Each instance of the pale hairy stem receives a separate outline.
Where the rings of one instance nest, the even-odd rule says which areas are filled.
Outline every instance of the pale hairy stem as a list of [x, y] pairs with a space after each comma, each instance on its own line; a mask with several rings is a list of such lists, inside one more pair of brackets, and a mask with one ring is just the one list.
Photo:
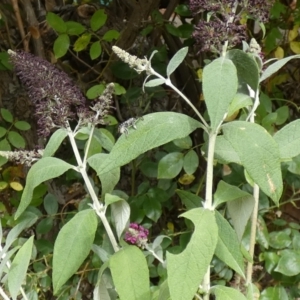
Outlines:
[[77, 171], [80, 172], [83, 178], [86, 185], [86, 187], [92, 199], [93, 203], [92, 207], [101, 220], [104, 227], [113, 247], [113, 248], [116, 253], [119, 249], [119, 247], [112, 230], [108, 221], [105, 215], [105, 206], [101, 203], [100, 203], [93, 187], [86, 171], [86, 163], [83, 163], [75, 141], [74, 135], [70, 127], [67, 127], [67, 130], [71, 145], [72, 146], [77, 163], [78, 164]]
[[[206, 186], [204, 208], [211, 210], [215, 210], [214, 209], [212, 201], [213, 189], [213, 171], [214, 163], [213, 165], [215, 146], [216, 140], [218, 133], [220, 127], [223, 121], [222, 121], [216, 130], [211, 132], [209, 135], [208, 153], [207, 160]], [[210, 266], [209, 266], [203, 279], [202, 284], [202, 288], [205, 292], [204, 297], [203, 295], [203, 300], [209, 300], [210, 280]]]
[[[252, 259], [254, 258], [254, 251], [256, 240], [257, 223], [258, 217], [259, 197], [259, 186], [256, 184], [254, 184], [253, 191], [254, 202], [254, 206], [251, 221], [250, 244], [249, 242], [249, 253]], [[246, 279], [246, 285], [248, 285], [252, 283], [253, 264], [252, 262], [248, 262], [247, 266]], [[258, 105], [257, 105], [253, 112], [250, 116], [250, 122], [253, 123], [255, 122], [255, 109], [256, 109]], [[257, 100], [259, 91], [257, 90], [255, 93], [255, 100], [256, 98]], [[253, 107], [256, 106], [254, 102]]]
[[2, 288], [0, 286], [0, 293], [1, 297], [5, 300], [11, 300], [6, 294]]
[[172, 88], [177, 94], [181, 96], [194, 111], [201, 121], [204, 126], [203, 125], [203, 129], [207, 132], [207, 128], [209, 127], [207, 123], [202, 116], [198, 110], [188, 98], [178, 89], [173, 85], [170, 79], [167, 79], [165, 78], [154, 70], [154, 69], [151, 68], [151, 74], [165, 81], [164, 83]]
[[[250, 238], [249, 253], [252, 258], [254, 257], [254, 251], [256, 240], [257, 223], [258, 217], [259, 197], [259, 188], [257, 184], [255, 184], [253, 190], [254, 202], [254, 206], [251, 221], [251, 229]], [[252, 280], [253, 267], [253, 263], [252, 262], [248, 262], [247, 266], [246, 281], [246, 285], [247, 285], [251, 284]]]

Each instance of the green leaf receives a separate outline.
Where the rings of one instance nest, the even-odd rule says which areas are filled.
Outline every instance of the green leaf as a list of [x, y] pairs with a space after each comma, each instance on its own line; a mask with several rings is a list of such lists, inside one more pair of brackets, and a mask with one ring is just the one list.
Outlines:
[[102, 95], [102, 94], [105, 89], [105, 85], [103, 84], [97, 84], [99, 85], [95, 85], [88, 89], [88, 91], [86, 93], [87, 98], [90, 99], [95, 99], [101, 95]]
[[[97, 139], [93, 136], [89, 145], [89, 147], [87, 157], [89, 157], [95, 154], [100, 153], [102, 152], [102, 148], [101, 144], [98, 139]], [[87, 142], [85, 144], [84, 150], [86, 153]]]
[[97, 218], [94, 211], [91, 208], [78, 213], [66, 224], [62, 228], [59, 232], [55, 242], [53, 256], [53, 284], [54, 294], [57, 294], [63, 285], [78, 269], [88, 255], [94, 240], [97, 227]]
[[300, 120], [298, 119], [288, 124], [278, 131], [277, 131], [273, 137], [275, 141], [276, 141], [279, 148], [281, 160], [290, 160], [294, 157], [299, 155], [300, 153]]
[[21, 232], [26, 228], [28, 228], [32, 226], [36, 222], [38, 218], [37, 215], [34, 214], [30, 212], [25, 212], [20, 218], [15, 226], [10, 230], [8, 235], [6, 239], [4, 250], [9, 248], [16, 239]]
[[253, 105], [253, 101], [251, 97], [248, 95], [241, 93], [237, 93], [234, 98], [230, 105], [228, 112], [228, 117], [232, 116], [232, 115], [240, 109], [248, 106], [252, 106]]
[[191, 12], [188, 6], [189, 5], [183, 4], [179, 4], [181, 5], [177, 5], [175, 9], [175, 12], [181, 16], [187, 17], [191, 16]]
[[94, 289], [93, 294], [93, 299], [106, 300], [111, 300], [111, 299], [110, 295], [108, 291], [109, 291], [111, 287], [110, 283], [108, 283], [104, 277], [98, 274], [98, 278], [99, 278], [96, 286]]
[[174, 36], [179, 37], [180, 37], [180, 33], [178, 27], [173, 25], [174, 24], [166, 24], [165, 27], [168, 33], [169, 33]]
[[60, 128], [54, 132], [51, 136], [45, 148], [43, 153], [43, 157], [45, 157], [52, 156], [57, 150], [62, 143], [66, 136], [68, 135], [66, 129], [62, 128]]
[[56, 196], [50, 193], [49, 193], [45, 196], [44, 201], [44, 208], [48, 215], [55, 215], [58, 211], [58, 202]]
[[276, 286], [278, 287], [269, 287], [263, 290], [261, 293], [259, 300], [290, 300], [284, 287], [280, 286]]
[[232, 201], [228, 202], [227, 201], [227, 206], [229, 214], [231, 218], [231, 221], [239, 239], [241, 241], [248, 221], [250, 218], [252, 214], [254, 205], [254, 200], [252, 195], [248, 195]]
[[259, 69], [252, 55], [250, 55], [241, 50], [237, 49], [232, 49], [234, 50], [231, 50], [226, 53], [226, 57], [231, 60], [234, 64], [237, 70], [237, 75], [240, 83], [243, 84], [247, 84], [255, 91], [257, 90], [259, 82]]
[[99, 30], [106, 22], [107, 18], [107, 16], [104, 10], [102, 8], [101, 10], [97, 10], [93, 15], [90, 21], [90, 25], [92, 30], [95, 31]]
[[184, 157], [183, 162], [183, 167], [184, 171], [188, 174], [191, 174], [195, 173], [199, 165], [199, 158], [197, 154], [194, 150], [190, 150]]
[[114, 91], [116, 95], [123, 95], [127, 93], [126, 89], [121, 85], [117, 83], [114, 83]]
[[215, 295], [216, 296], [216, 300], [247, 300], [247, 299], [241, 292], [236, 289], [227, 287], [226, 286], [216, 285], [218, 286], [213, 286], [211, 289], [211, 293]]
[[225, 218], [216, 210], [216, 220], [218, 227], [218, 242], [215, 251], [215, 255], [227, 265], [235, 271], [245, 279], [244, 268], [244, 262], [243, 257], [241, 252], [238, 238], [235, 232], [231, 226]]
[[[120, 179], [120, 168], [118, 167], [108, 172], [102, 174], [102, 173], [98, 174], [98, 167], [97, 163], [96, 165], [93, 164], [93, 160], [88, 159], [89, 164], [97, 173], [101, 182], [101, 186], [102, 188], [101, 193], [102, 197], [107, 193], [111, 193], [119, 181]], [[97, 155], [97, 162], [104, 164], [105, 162], [108, 158], [108, 154], [102, 153], [98, 154]]]
[[114, 40], [117, 40], [119, 38], [120, 34], [119, 32], [113, 29], [114, 30], [110, 30], [106, 31], [102, 38], [105, 41], [110, 42]]
[[228, 211], [231, 217], [232, 223], [234, 227], [240, 241], [241, 241], [244, 232], [248, 221], [252, 213], [254, 204], [254, 199], [252, 195], [246, 192], [239, 189], [238, 187], [230, 185], [223, 181], [220, 181], [218, 185], [217, 190], [214, 196], [214, 206], [216, 207], [222, 203], [227, 202]]
[[168, 79], [172, 73], [176, 70], [178, 66], [182, 63], [188, 52], [188, 47], [184, 47], [178, 51], [177, 52], [172, 58], [169, 63], [167, 67], [167, 71], [166, 71]]
[[272, 198], [272, 200], [277, 204], [281, 196], [283, 187], [282, 181], [279, 150], [276, 142], [262, 127], [257, 124], [241, 121], [235, 121], [228, 124], [223, 125], [222, 128], [225, 138], [232, 146], [238, 154], [242, 164], [256, 184], [260, 187], [265, 194]]
[[119, 201], [111, 204], [111, 210], [112, 220], [114, 224], [116, 231], [118, 239], [120, 239], [121, 236], [129, 221], [130, 215], [130, 207], [128, 203], [124, 200], [123, 199], [119, 199]]
[[274, 271], [275, 271], [287, 276], [295, 276], [299, 274], [300, 274], [300, 253], [297, 252], [292, 250], [285, 250], [280, 258], [277, 266]]
[[52, 13], [53, 12], [48, 12], [46, 16], [46, 20], [49, 25], [56, 31], [59, 33], [66, 33], [67, 28], [66, 24], [61, 17], [56, 14]]
[[143, 120], [140, 120], [137, 124], [137, 129], [133, 130], [129, 129], [129, 133], [127, 137], [123, 134], [118, 140], [112, 149], [106, 160], [102, 163], [102, 158], [97, 154], [88, 159], [88, 163], [96, 170], [98, 174], [104, 174], [113, 169], [122, 166], [136, 158], [141, 154], [156, 147], [158, 147], [175, 139], [185, 137], [196, 129], [202, 125], [197, 121], [185, 115], [172, 112], [160, 112], [158, 113], [154, 113], [143, 116]]
[[177, 27], [178, 29], [178, 35], [180, 38], [187, 39], [191, 37], [194, 30], [194, 26], [191, 24], [185, 23], [187, 24], [183, 24]]
[[275, 268], [277, 265], [279, 260], [279, 256], [274, 252], [266, 252], [266, 250], [263, 254], [263, 258], [265, 262], [265, 268], [267, 272], [271, 274], [271, 273]]
[[118, 183], [120, 179], [120, 168], [116, 168], [104, 174], [99, 174], [99, 178], [101, 182], [101, 186], [102, 188], [101, 192], [101, 196], [103, 196], [107, 193], [111, 193], [114, 189], [115, 187]]
[[289, 114], [289, 107], [285, 105], [286, 106], [283, 106], [277, 109], [276, 112], [278, 116], [276, 120], [276, 125], [281, 125], [283, 124], [288, 120], [290, 112]]
[[289, 246], [292, 242], [290, 235], [285, 231], [274, 231], [269, 234], [269, 245], [274, 248], [277, 249], [283, 249], [289, 247]]
[[83, 25], [77, 22], [71, 21], [67, 21], [66, 23], [65, 21], [66, 29], [66, 33], [69, 35], [79, 35], [83, 33], [86, 29]]
[[300, 55], [293, 55], [279, 60], [273, 63], [268, 67], [264, 70], [260, 78], [260, 81], [258, 82], [261, 82], [268, 78], [280, 69], [288, 62], [293, 59], [298, 58], [300, 58]]
[[179, 152], [174, 152], [168, 154], [161, 159], [158, 164], [158, 179], [162, 179], [162, 178], [166, 179], [170, 179], [174, 178], [181, 172], [183, 164], [183, 154]]
[[[12, 70], [13, 68], [13, 66], [11, 62], [9, 54], [5, 51], [4, 52], [0, 52], [0, 66], [1, 70]], [[3, 69], [2, 67], [3, 65]]]
[[67, 163], [62, 160], [52, 157], [47, 157], [41, 159], [36, 163], [32, 166], [27, 175], [27, 179], [25, 188], [23, 192], [21, 200], [19, 206], [15, 215], [15, 219], [17, 219], [27, 207], [31, 203], [34, 188], [35, 188], [43, 182], [61, 175], [74, 166]]
[[185, 206], [186, 206], [187, 210], [190, 210], [194, 208], [198, 208], [202, 206], [202, 202], [204, 202], [204, 199], [188, 191], [181, 190], [177, 189], [176, 192]]
[[97, 58], [101, 55], [102, 51], [102, 47], [101, 46], [100, 41], [97, 41], [93, 43], [92, 44], [90, 48], [90, 56], [92, 60], [96, 59]]
[[121, 300], [136, 300], [141, 299], [146, 300], [150, 300], [149, 272], [146, 259], [144, 255], [141, 250], [134, 246], [126, 246], [112, 256], [109, 261], [109, 265], [115, 286]]
[[[216, 141], [215, 148], [215, 152], [214, 159], [215, 159], [221, 163], [224, 164], [232, 163], [241, 164], [240, 158], [239, 157], [237, 153], [230, 143], [221, 135], [218, 135]], [[205, 151], [207, 157], [207, 148]]]
[[228, 112], [229, 106], [236, 94], [238, 85], [237, 70], [235, 66], [231, 60], [222, 57], [215, 60], [204, 68], [203, 73], [203, 92], [205, 101], [210, 119], [212, 129], [216, 129], [224, 118], [225, 114]]
[[[257, 243], [258, 243], [266, 249], [270, 248], [269, 247], [269, 235], [267, 226], [262, 216], [260, 215], [258, 215], [257, 224], [257, 232], [256, 237]], [[265, 252], [264, 253], [265, 255]]]
[[86, 49], [91, 39], [91, 35], [92, 36], [90, 33], [86, 33], [82, 35], [75, 41], [73, 48], [74, 51], [78, 52], [82, 51]]
[[29, 263], [31, 256], [34, 238], [34, 236], [31, 236], [22, 246], [19, 250], [14, 259], [11, 265], [11, 267], [8, 273], [8, 287], [11, 295], [13, 299], [17, 299], [17, 296], [19, 293], [20, 288], [26, 276], [26, 274]]
[[55, 41], [53, 47], [54, 55], [55, 53], [55, 58], [59, 58], [64, 56], [67, 52], [69, 48], [70, 44], [70, 39], [68, 35], [66, 34], [60, 34]]
[[[6, 135], [7, 131], [7, 129], [3, 127], [0, 127], [0, 138], [1, 138]], [[2, 151], [3, 149], [0, 148]]]
[[247, 192], [243, 191], [237, 187], [229, 184], [221, 180], [218, 185], [216, 191], [214, 195], [214, 207], [216, 207], [223, 203], [235, 200], [241, 200], [244, 198], [252, 197], [253, 200], [253, 196]]
[[3, 119], [7, 122], [12, 123], [13, 121], [13, 116], [10, 111], [4, 108], [1, 108], [1, 115]]
[[23, 137], [18, 133], [14, 131], [9, 131], [7, 137], [9, 142], [16, 148], [25, 148], [26, 143]]
[[140, 34], [145, 37], [145, 36], [149, 35], [153, 30], [155, 28], [151, 25], [146, 26], [145, 28], [140, 31]]
[[48, 217], [44, 219], [43, 219], [37, 224], [36, 229], [37, 234], [45, 234], [49, 232], [52, 229], [53, 225], [53, 218], [49, 217]]
[[124, 62], [120, 61], [116, 61], [118, 62], [113, 63], [111, 67], [111, 70], [113, 74], [116, 78], [128, 80], [133, 79], [138, 77], [138, 73], [133, 69], [129, 67], [129, 65]]
[[186, 136], [186, 137], [179, 139], [174, 140], [173, 143], [173, 144], [182, 149], [190, 149], [192, 146], [192, 140], [190, 136]]
[[14, 126], [18, 129], [24, 131], [28, 130], [32, 127], [31, 126], [28, 122], [24, 121], [18, 121], [14, 123]]
[[157, 222], [160, 217], [162, 213], [161, 203], [156, 199], [147, 199], [143, 204], [143, 210], [148, 218], [155, 222]]
[[159, 290], [159, 295], [157, 299], [158, 300], [171, 300], [170, 295], [169, 289], [168, 287], [168, 283], [166, 279], [161, 285], [160, 283]]
[[95, 128], [94, 133], [94, 138], [101, 144], [103, 148], [109, 152], [111, 151], [115, 143], [115, 139], [111, 132], [104, 128]]
[[167, 252], [167, 262], [168, 282], [171, 298], [173, 300], [185, 300], [193, 298], [211, 262], [218, 238], [218, 228], [217, 226], [214, 212], [202, 208], [198, 208], [189, 211], [181, 215], [182, 216], [189, 219], [194, 223], [195, 227], [192, 237], [186, 248], [182, 253], [175, 255]]
[[[8, 261], [9, 263], [13, 255], [19, 248], [19, 246], [16, 246], [10, 250], [6, 249], [6, 251], [2, 250], [0, 254], [3, 255], [5, 252], [5, 256], [1, 259], [0, 270], [1, 279], [3, 277], [3, 273], [7, 274], [7, 267], [6, 265]], [[7, 276], [6, 279], [7, 281]], [[4, 281], [3, 278], [2, 280]]]
[[253, 283], [251, 283], [247, 285], [247, 292], [246, 296], [247, 300], [251, 300], [256, 299], [259, 297], [260, 293], [259, 288]]

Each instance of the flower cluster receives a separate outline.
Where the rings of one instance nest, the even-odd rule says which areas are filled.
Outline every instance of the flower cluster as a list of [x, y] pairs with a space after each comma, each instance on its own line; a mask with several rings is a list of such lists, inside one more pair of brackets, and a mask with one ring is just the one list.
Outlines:
[[247, 11], [251, 17], [258, 20], [263, 23], [268, 22], [270, 15], [270, 11], [274, 3], [274, 0], [248, 0]]
[[240, 23], [240, 18], [243, 12], [252, 18], [261, 22], [267, 22], [269, 17], [270, 10], [275, 0], [195, 0], [190, 0], [190, 9], [194, 16], [203, 12], [207, 12], [210, 17], [209, 21], [200, 20], [196, 26], [193, 35], [198, 45], [200, 45], [200, 51], [204, 51], [221, 52], [223, 46], [225, 41], [229, 42], [227, 47], [231, 48], [241, 43], [241, 41], [246, 39], [246, 26]]
[[0, 156], [4, 157], [10, 161], [12, 161], [16, 163], [17, 164], [23, 164], [29, 167], [36, 161], [42, 158], [43, 152], [43, 150], [35, 150], [29, 151], [25, 150], [21, 150], [19, 151], [0, 151]]
[[139, 74], [144, 71], [149, 72], [150, 72], [150, 67], [151, 69], [150, 62], [146, 59], [139, 59], [137, 56], [131, 55], [117, 46], [113, 46], [112, 49], [119, 58], [123, 61], [128, 64], [130, 68], [134, 69]]
[[129, 243], [135, 245], [136, 245], [141, 248], [144, 249], [147, 243], [147, 242], [149, 231], [142, 226], [137, 224], [138, 223], [131, 223], [126, 233], [125, 232], [125, 236], [124, 240]]
[[115, 84], [111, 83], [106, 86], [106, 87], [102, 94], [93, 101], [92, 106], [90, 106], [91, 111], [87, 111], [86, 109], [81, 109], [78, 111], [78, 115], [81, 126], [82, 125], [90, 123], [94, 125], [100, 124], [105, 125], [104, 117], [108, 115], [110, 109], [113, 108], [112, 103], [113, 103], [114, 85]]
[[84, 109], [86, 100], [79, 88], [74, 84], [67, 74], [59, 70], [53, 65], [47, 61], [24, 51], [15, 52], [9, 49], [8, 53], [15, 68], [16, 72], [22, 83], [26, 88], [31, 99], [35, 106], [35, 113], [38, 120], [39, 130], [39, 134], [45, 137], [49, 135], [53, 127], [65, 127], [67, 120], [74, 119], [76, 110], [80, 109]]
[[246, 39], [246, 29], [245, 25], [239, 25], [232, 23], [227, 24], [217, 19], [207, 22], [201, 19], [195, 29], [193, 36], [195, 39], [197, 44], [201, 45], [201, 51], [208, 52], [206, 51], [219, 52], [222, 50], [222, 47], [227, 40], [231, 48], [239, 44]]

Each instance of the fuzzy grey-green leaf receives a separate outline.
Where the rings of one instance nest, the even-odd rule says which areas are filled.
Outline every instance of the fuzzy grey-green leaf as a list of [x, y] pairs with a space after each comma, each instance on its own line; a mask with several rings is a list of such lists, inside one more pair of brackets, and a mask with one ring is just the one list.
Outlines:
[[136, 129], [130, 127], [128, 135], [124, 134], [120, 137], [104, 161], [102, 156], [98, 154], [94, 155], [88, 159], [88, 163], [96, 170], [98, 174], [103, 174], [118, 167], [123, 166], [147, 151], [160, 146], [176, 139], [185, 137], [198, 128], [201, 127], [202, 124], [186, 115], [172, 112], [160, 112], [146, 115], [136, 123]]
[[31, 202], [34, 189], [43, 182], [61, 175], [65, 172], [73, 167], [73, 166], [57, 158], [51, 157], [46, 157], [41, 159], [36, 163], [32, 166], [28, 173], [27, 178], [26, 185], [24, 190], [22, 196], [19, 206], [15, 215], [15, 219], [17, 219], [27, 207]]
[[280, 162], [280, 157], [278, 145], [270, 134], [260, 125], [243, 121], [235, 121], [224, 125], [223, 124], [222, 129], [224, 133], [224, 137], [231, 145], [237, 153], [243, 166], [254, 181], [275, 203], [278, 203], [282, 193], [283, 187]]
[[235, 95], [237, 91], [238, 85], [237, 71], [235, 66], [231, 60], [222, 57], [215, 60], [204, 68], [203, 73], [203, 92], [205, 101], [210, 119], [212, 129], [216, 129], [217, 127], [223, 119], [226, 113], [228, 112], [229, 106]]

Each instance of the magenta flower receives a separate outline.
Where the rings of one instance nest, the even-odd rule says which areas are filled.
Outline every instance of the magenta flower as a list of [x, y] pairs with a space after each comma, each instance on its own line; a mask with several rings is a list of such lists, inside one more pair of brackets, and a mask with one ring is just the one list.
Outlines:
[[143, 226], [139, 225], [136, 223], [130, 223], [129, 227], [126, 233], [125, 232], [125, 236], [124, 240], [129, 243], [135, 245], [136, 245], [141, 248], [144, 249], [147, 243], [149, 231], [145, 228]]

